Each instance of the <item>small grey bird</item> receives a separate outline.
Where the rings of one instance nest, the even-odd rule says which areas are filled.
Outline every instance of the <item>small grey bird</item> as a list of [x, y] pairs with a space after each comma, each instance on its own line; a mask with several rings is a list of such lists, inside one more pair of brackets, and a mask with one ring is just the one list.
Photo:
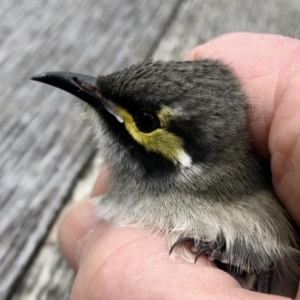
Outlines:
[[97, 78], [66, 72], [51, 72], [38, 75], [31, 79], [58, 87], [87, 102], [89, 116], [93, 119], [96, 136], [99, 141], [100, 153], [111, 168], [110, 189], [96, 205], [98, 216], [121, 226], [132, 226], [163, 232], [169, 240], [170, 252], [175, 251], [187, 259], [191, 257], [196, 261], [200, 255], [207, 255], [218, 267], [232, 275], [245, 288], [262, 292], [295, 297], [299, 279], [299, 258], [298, 235], [292, 222], [276, 196], [272, 186], [269, 169], [256, 157], [251, 148], [246, 98], [236, 77], [227, 66], [213, 59], [191, 62], [166, 62], [160, 61], [140, 63], [119, 72]]

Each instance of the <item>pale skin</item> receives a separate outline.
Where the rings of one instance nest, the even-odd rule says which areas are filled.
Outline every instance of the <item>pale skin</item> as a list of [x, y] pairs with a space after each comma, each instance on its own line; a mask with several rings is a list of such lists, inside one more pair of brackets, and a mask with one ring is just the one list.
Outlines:
[[[59, 224], [59, 241], [62, 252], [67, 261], [77, 274], [70, 300], [107, 300], [122, 299], [143, 300], [172, 299], [176, 300], [195, 299], [225, 300], [242, 299], [252, 300], [283, 299], [287, 298], [253, 292], [241, 288], [233, 278], [219, 269], [205, 257], [199, 258], [197, 264], [186, 262], [178, 258], [173, 261], [169, 258], [166, 238], [159, 234], [153, 234], [133, 228], [116, 228], [96, 218], [89, 201], [70, 205], [64, 213]], [[222, 36], [194, 49], [186, 56], [185, 60], [197, 60], [205, 58], [219, 59], [232, 67], [240, 79], [250, 104], [249, 112], [254, 149], [261, 158], [271, 163], [274, 187], [283, 204], [299, 226], [300, 223], [300, 41], [276, 35], [262, 35], [246, 33], [235, 33]], [[105, 166], [101, 171], [91, 197], [104, 193], [108, 188], [107, 180], [109, 172]], [[300, 300], [300, 291], [296, 299]]]

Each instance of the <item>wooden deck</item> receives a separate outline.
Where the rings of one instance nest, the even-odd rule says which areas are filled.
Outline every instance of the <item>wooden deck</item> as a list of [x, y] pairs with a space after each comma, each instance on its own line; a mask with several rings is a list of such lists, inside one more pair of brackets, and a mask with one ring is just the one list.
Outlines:
[[[41, 84], [29, 80], [31, 76], [44, 71], [63, 70], [93, 75], [105, 74], [147, 59], [179, 60], [195, 46], [224, 33], [239, 31], [264, 32], [300, 37], [300, 0], [254, 0], [250, 1], [232, 0], [129, 0], [45, 1], [35, 0], [29, 1], [3, 0], [0, 9], [0, 66], [1, 70], [0, 93], [0, 183], [1, 190], [0, 203], [0, 299], [33, 299], [68, 299], [74, 276], [60, 255], [57, 246], [55, 224], [61, 212], [70, 199], [87, 197], [99, 164], [94, 160], [95, 146], [92, 141], [87, 120], [83, 120], [80, 109], [72, 96]], [[87, 177], [74, 194], [75, 185], [82, 177]]]

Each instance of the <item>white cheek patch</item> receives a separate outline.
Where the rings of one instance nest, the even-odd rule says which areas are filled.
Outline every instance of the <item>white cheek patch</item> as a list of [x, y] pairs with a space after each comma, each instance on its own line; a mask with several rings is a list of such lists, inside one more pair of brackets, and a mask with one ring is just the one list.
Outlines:
[[191, 158], [187, 153], [183, 152], [181, 152], [178, 157], [178, 160], [181, 165], [185, 167], [191, 167], [192, 163], [192, 159]]

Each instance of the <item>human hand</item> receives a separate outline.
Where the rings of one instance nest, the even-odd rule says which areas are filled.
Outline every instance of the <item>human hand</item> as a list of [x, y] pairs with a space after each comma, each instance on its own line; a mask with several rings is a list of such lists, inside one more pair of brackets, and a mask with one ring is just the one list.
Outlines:
[[[77, 273], [70, 300], [85, 299], [140, 299], [207, 299], [284, 299], [286, 298], [261, 294], [240, 288], [239, 284], [228, 274], [218, 269], [202, 255], [196, 265], [179, 259], [173, 261], [169, 259], [167, 241], [163, 236], [158, 234], [154, 235], [134, 228], [114, 228], [109, 224], [97, 220], [88, 201], [70, 206], [62, 217], [59, 228], [59, 240], [64, 256]], [[275, 190], [285, 206], [296, 222], [300, 225], [300, 103], [298, 96], [300, 92], [300, 41], [278, 36], [243, 33], [236, 33], [222, 36], [194, 49], [185, 59], [190, 60], [197, 60], [205, 58], [219, 59], [233, 68], [242, 83], [250, 104], [249, 112], [254, 149], [263, 160], [270, 160]], [[107, 191], [107, 171], [102, 170], [92, 196], [96, 196]]]

